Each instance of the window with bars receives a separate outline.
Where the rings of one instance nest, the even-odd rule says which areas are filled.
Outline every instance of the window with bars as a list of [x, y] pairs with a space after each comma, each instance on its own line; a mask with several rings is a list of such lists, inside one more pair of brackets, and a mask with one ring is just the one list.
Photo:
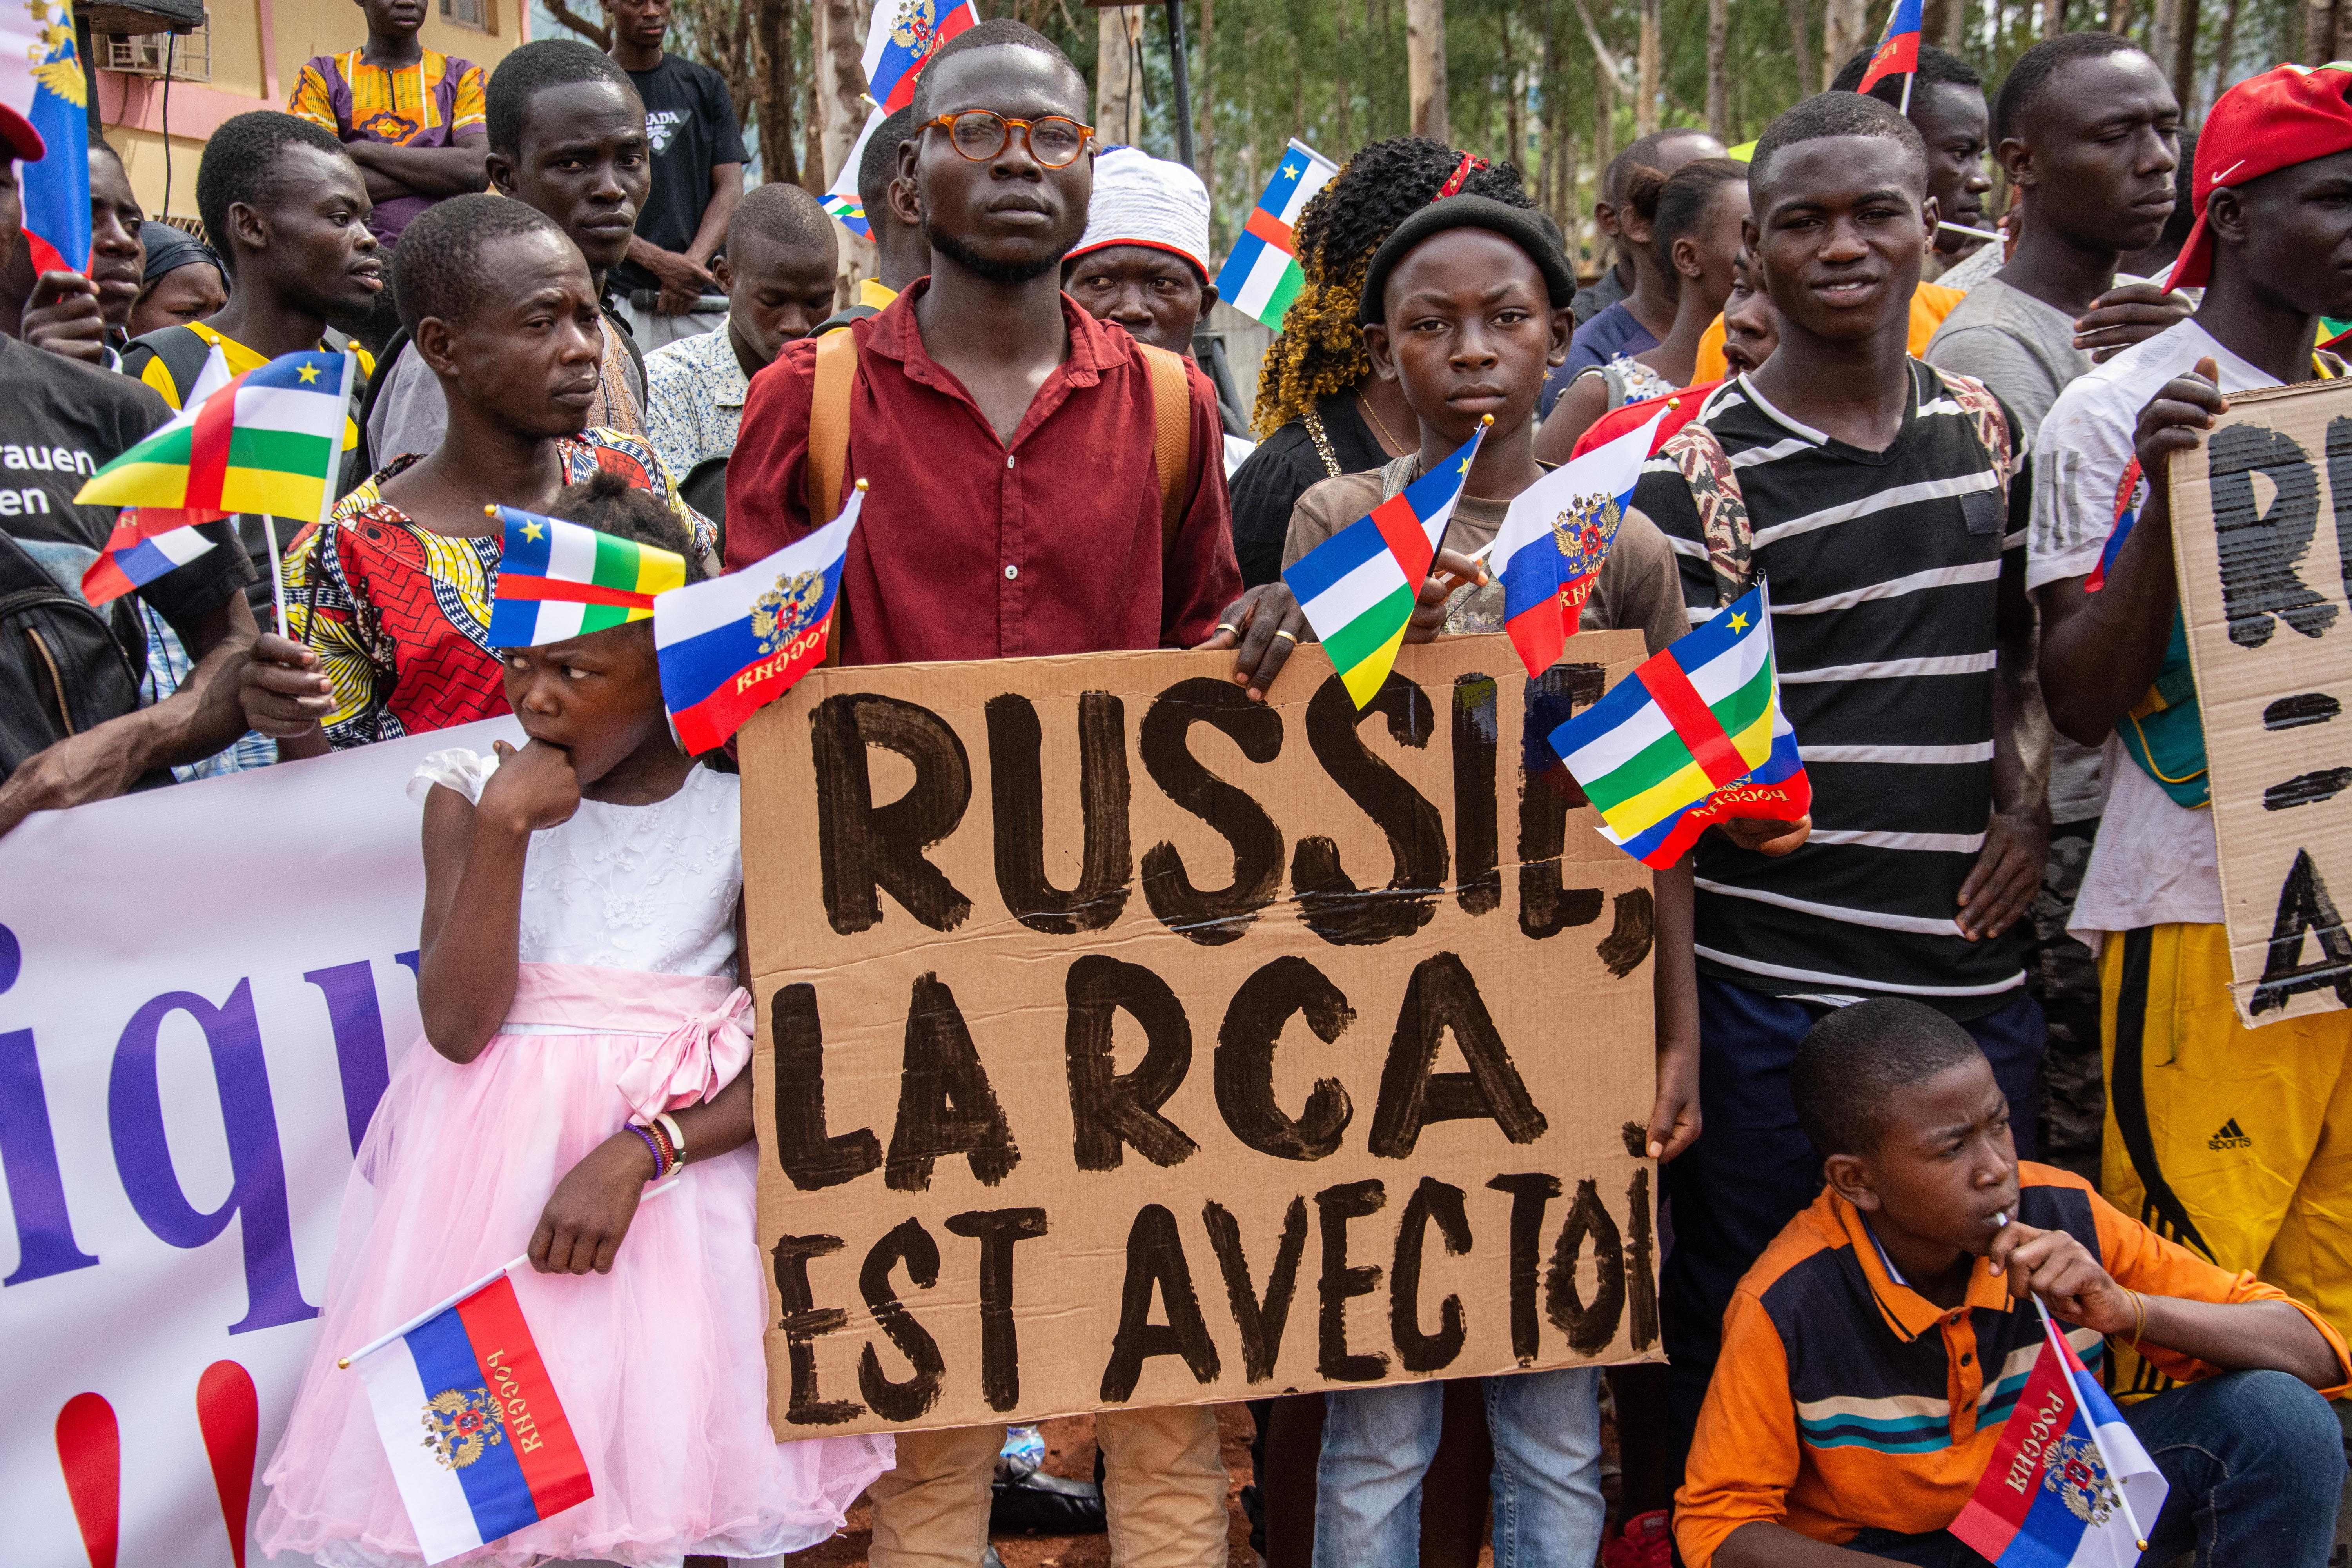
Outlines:
[[497, 12], [496, 0], [439, 0], [439, 14], [445, 19], [459, 25], [494, 35], [497, 31]]
[[99, 68], [143, 77], [200, 83], [211, 80], [209, 18], [204, 24], [185, 34], [157, 33], [131, 36], [95, 34]]

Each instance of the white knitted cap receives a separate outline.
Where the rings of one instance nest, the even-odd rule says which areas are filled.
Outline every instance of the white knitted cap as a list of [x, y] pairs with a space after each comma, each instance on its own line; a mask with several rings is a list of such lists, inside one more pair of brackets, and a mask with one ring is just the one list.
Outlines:
[[1209, 195], [1199, 175], [1183, 164], [1152, 158], [1136, 147], [1123, 146], [1107, 150], [1097, 158], [1087, 227], [1070, 257], [1117, 245], [1142, 245], [1181, 255], [1198, 269], [1204, 283], [1209, 280]]

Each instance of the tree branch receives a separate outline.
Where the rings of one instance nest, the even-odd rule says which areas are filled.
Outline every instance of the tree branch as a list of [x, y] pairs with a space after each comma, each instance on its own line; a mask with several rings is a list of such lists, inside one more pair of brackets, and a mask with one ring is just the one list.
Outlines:
[[609, 51], [612, 46], [612, 37], [607, 27], [575, 12], [562, 0], [547, 0], [548, 11], [557, 22], [593, 43], [601, 51]]

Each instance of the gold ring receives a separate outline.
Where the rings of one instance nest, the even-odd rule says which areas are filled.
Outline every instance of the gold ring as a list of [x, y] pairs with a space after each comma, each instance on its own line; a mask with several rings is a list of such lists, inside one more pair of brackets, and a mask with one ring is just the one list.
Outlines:
[[1293, 644], [1298, 641], [1297, 635], [1286, 629], [1277, 629], [1274, 635], [1276, 638], [1285, 639]]
[[1238, 637], [1240, 633], [1240, 628], [1233, 624], [1225, 622], [1219, 622], [1215, 627], [1215, 631], [1231, 633]]

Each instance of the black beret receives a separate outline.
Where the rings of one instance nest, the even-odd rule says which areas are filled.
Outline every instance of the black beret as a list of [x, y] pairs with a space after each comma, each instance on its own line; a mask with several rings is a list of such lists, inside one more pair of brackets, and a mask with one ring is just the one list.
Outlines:
[[1377, 250], [1368, 267], [1360, 303], [1360, 321], [1368, 325], [1385, 321], [1384, 289], [1390, 274], [1409, 252], [1436, 234], [1457, 228], [1477, 228], [1495, 233], [1517, 245], [1533, 260], [1544, 277], [1552, 308], [1569, 307], [1576, 290], [1575, 279], [1553, 226], [1538, 210], [1513, 206], [1486, 196], [1465, 194], [1442, 198], [1417, 210], [1396, 227]]

